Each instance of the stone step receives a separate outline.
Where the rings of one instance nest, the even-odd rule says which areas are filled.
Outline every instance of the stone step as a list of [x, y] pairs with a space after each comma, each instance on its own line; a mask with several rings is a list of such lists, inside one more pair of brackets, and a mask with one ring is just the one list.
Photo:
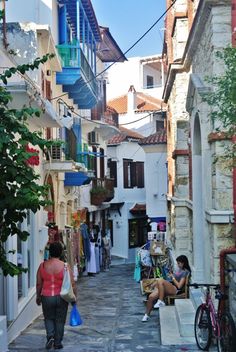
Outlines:
[[180, 335], [179, 326], [177, 321], [176, 310], [175, 306], [164, 306], [166, 307], [161, 307], [159, 310], [160, 317], [160, 321], [161, 341], [162, 345], [180, 345], [195, 344], [195, 339], [194, 337], [182, 336]]
[[183, 337], [194, 337], [194, 325], [195, 313], [195, 309], [192, 303], [191, 299], [176, 299], [175, 302], [175, 306], [177, 322], [178, 323], [180, 335]]

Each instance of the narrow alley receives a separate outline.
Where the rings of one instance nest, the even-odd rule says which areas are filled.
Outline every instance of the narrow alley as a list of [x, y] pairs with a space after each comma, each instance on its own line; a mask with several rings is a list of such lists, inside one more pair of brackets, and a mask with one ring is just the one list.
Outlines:
[[[95, 352], [126, 352], [145, 351], [149, 352], [164, 351], [197, 351], [197, 346], [161, 346], [160, 340], [159, 317], [158, 310], [154, 310], [151, 319], [146, 323], [140, 322], [145, 309], [143, 298], [140, 293], [140, 285], [133, 280], [133, 273], [134, 265], [122, 265], [111, 266], [110, 271], [100, 273], [93, 277], [83, 277], [78, 280], [78, 306], [84, 323], [78, 327], [69, 327], [68, 321], [65, 327], [64, 348], [62, 351]], [[32, 324], [9, 346], [9, 350], [14, 352], [27, 351], [41, 351], [45, 350], [45, 334], [43, 317], [41, 316]]]

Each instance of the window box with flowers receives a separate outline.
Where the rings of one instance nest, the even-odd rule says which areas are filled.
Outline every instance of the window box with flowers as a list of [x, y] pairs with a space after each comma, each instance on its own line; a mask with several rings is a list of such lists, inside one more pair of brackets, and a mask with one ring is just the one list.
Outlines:
[[91, 198], [91, 204], [94, 205], [98, 205], [102, 204], [102, 202], [106, 200], [107, 196], [107, 189], [101, 186], [95, 186], [90, 190]]

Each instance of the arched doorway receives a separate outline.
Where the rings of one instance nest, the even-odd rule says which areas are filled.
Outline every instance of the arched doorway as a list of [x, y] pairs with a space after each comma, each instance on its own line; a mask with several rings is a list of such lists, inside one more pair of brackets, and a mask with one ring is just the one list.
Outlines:
[[204, 281], [205, 258], [204, 237], [204, 227], [203, 204], [203, 183], [202, 154], [202, 139], [201, 132], [200, 119], [197, 113], [194, 120], [192, 135], [193, 136], [192, 143], [192, 174], [193, 206], [193, 277], [194, 281], [200, 282]]

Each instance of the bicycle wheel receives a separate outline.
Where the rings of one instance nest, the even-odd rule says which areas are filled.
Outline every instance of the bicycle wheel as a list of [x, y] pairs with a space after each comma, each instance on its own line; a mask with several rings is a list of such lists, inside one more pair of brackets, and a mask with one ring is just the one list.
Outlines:
[[231, 352], [235, 351], [236, 341], [236, 330], [234, 322], [232, 317], [230, 313], [226, 312], [221, 315], [219, 324], [220, 332], [220, 336], [217, 340], [217, 348], [219, 352]]
[[195, 317], [194, 328], [196, 342], [198, 347], [202, 350], [208, 350], [209, 347], [211, 343], [212, 333], [212, 328], [209, 309], [202, 305], [200, 305], [197, 309]]

